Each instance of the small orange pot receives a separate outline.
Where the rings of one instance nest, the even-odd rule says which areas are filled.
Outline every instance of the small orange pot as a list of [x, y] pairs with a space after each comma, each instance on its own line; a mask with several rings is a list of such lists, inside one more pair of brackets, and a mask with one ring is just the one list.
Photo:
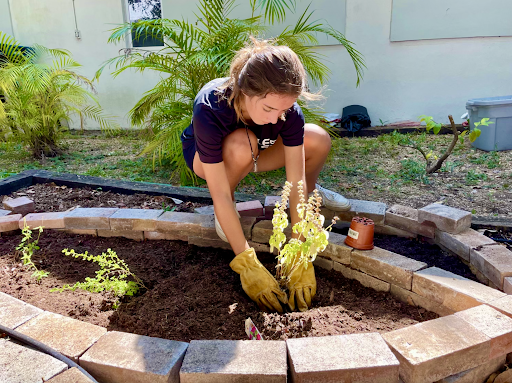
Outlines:
[[345, 244], [356, 249], [363, 250], [368, 250], [373, 249], [374, 245], [373, 243], [374, 233], [374, 224], [373, 220], [363, 217], [359, 217], [357, 216], [352, 219], [348, 235], [345, 240]]

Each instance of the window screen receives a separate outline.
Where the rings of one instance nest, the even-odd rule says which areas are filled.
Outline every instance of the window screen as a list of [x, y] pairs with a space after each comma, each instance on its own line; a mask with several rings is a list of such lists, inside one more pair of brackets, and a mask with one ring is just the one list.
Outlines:
[[[161, 0], [127, 0], [129, 13], [129, 21], [132, 23], [142, 20], [153, 20], [162, 18], [162, 11]], [[148, 47], [163, 46], [162, 37], [160, 36], [146, 36], [143, 34], [137, 39], [133, 30], [132, 32], [132, 43], [133, 47]]]

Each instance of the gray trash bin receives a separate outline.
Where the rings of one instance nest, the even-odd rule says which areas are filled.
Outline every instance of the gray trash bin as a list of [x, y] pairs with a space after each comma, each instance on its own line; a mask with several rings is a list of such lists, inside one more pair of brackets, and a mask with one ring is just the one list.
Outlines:
[[469, 100], [466, 104], [466, 108], [468, 111], [472, 131], [474, 128], [474, 123], [481, 121], [482, 118], [488, 118], [494, 123], [487, 126], [480, 126], [481, 134], [472, 144], [476, 148], [486, 151], [499, 151], [512, 149], [512, 95], [507, 96], [473, 99]]

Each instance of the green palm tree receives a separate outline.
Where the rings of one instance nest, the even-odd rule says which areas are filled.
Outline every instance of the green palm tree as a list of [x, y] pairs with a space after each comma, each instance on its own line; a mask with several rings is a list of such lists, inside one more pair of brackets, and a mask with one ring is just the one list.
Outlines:
[[[249, 42], [251, 35], [260, 35], [268, 29], [262, 25], [265, 21], [271, 24], [284, 21], [286, 9], [292, 10], [296, 7], [294, 0], [259, 0], [257, 7], [256, 0], [250, 0], [252, 17], [245, 19], [228, 18], [237, 0], [199, 0], [197, 22], [191, 23], [184, 20], [171, 19], [146, 20], [123, 24], [113, 30], [108, 42], [117, 43], [130, 34], [139, 39], [151, 37], [160, 39], [165, 46], [157, 52], [133, 48], [124, 50], [123, 54], [106, 61], [95, 75], [98, 79], [106, 67], [114, 66], [113, 77], [129, 69], [143, 72], [147, 70], [159, 72], [163, 77], [154, 88], [145, 93], [129, 112], [131, 123], [135, 126], [146, 126], [153, 136], [151, 140], [140, 155], [152, 154], [154, 167], [157, 160], [167, 159], [179, 174], [182, 185], [196, 178], [186, 165], [181, 150], [180, 133], [190, 124], [194, 99], [199, 90], [212, 79], [226, 76], [235, 53]], [[313, 19], [308, 7], [294, 26], [285, 28], [274, 40], [275, 45], [286, 45], [296, 52], [314, 84], [320, 86], [328, 80], [329, 69], [322, 62], [323, 56], [315, 51], [314, 46], [318, 44], [317, 33], [331, 36], [344, 46], [352, 59], [357, 73], [357, 85], [361, 81], [364, 65], [363, 57], [340, 32]], [[320, 120], [320, 110], [303, 107], [307, 121], [319, 123], [328, 129]], [[258, 11], [263, 14], [255, 15]]]
[[80, 65], [70, 57], [69, 51], [55, 49], [50, 49], [37, 45], [29, 49], [24, 49], [11, 37], [0, 32], [0, 49], [2, 60], [0, 64], [0, 93], [5, 98], [0, 104], [0, 139], [20, 142], [28, 146], [35, 157], [54, 156], [63, 152], [58, 142], [66, 129], [63, 125], [76, 115], [82, 124], [85, 117], [97, 121], [102, 129], [112, 129], [117, 126], [109, 117], [105, 117], [93, 93], [93, 84], [89, 79], [74, 72]]

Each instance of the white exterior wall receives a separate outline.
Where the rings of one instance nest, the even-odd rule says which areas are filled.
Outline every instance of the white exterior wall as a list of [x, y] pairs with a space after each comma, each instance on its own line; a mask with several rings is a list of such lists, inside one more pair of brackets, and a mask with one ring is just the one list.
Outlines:
[[9, 2], [8, 0], [0, 0], [0, 31], [4, 33], [12, 36], [13, 32], [12, 28], [11, 19], [10, 13]]
[[[318, 48], [319, 52], [326, 55], [332, 74], [325, 94], [327, 98], [324, 105], [326, 112], [341, 113], [344, 105], [359, 104], [367, 107], [373, 124], [379, 124], [379, 119], [390, 122], [415, 119], [421, 114], [431, 115], [440, 122], [448, 122], [447, 114], [452, 114], [457, 122], [465, 110], [465, 103], [469, 98], [498, 96], [512, 94], [512, 71], [510, 65], [512, 61], [512, 37], [469, 38], [390, 42], [392, 0], [347, 0], [345, 35], [365, 57], [367, 67], [361, 87], [356, 88], [356, 75], [351, 61], [343, 46], [323, 46]], [[10, 0], [14, 36], [23, 46], [37, 43], [50, 47], [64, 48], [71, 51], [75, 59], [83, 65], [81, 73], [91, 78], [104, 61], [117, 55], [124, 44], [107, 44], [110, 29], [123, 22], [123, 0], [75, 0], [78, 27], [82, 35], [82, 40], [76, 40], [72, 0]], [[102, 76], [97, 87], [100, 103], [108, 114], [119, 116], [119, 122], [124, 127], [130, 127], [127, 118], [127, 114], [144, 92], [152, 87], [159, 78], [156, 74], [125, 73], [114, 80], [107, 70]], [[197, 3], [184, 0], [162, 0], [163, 16], [167, 18], [179, 18], [177, 10], [185, 5], [190, 8], [185, 12], [190, 22]], [[86, 128], [98, 128], [90, 120]], [[0, 29], [3, 29], [4, 17], [0, 15]]]

